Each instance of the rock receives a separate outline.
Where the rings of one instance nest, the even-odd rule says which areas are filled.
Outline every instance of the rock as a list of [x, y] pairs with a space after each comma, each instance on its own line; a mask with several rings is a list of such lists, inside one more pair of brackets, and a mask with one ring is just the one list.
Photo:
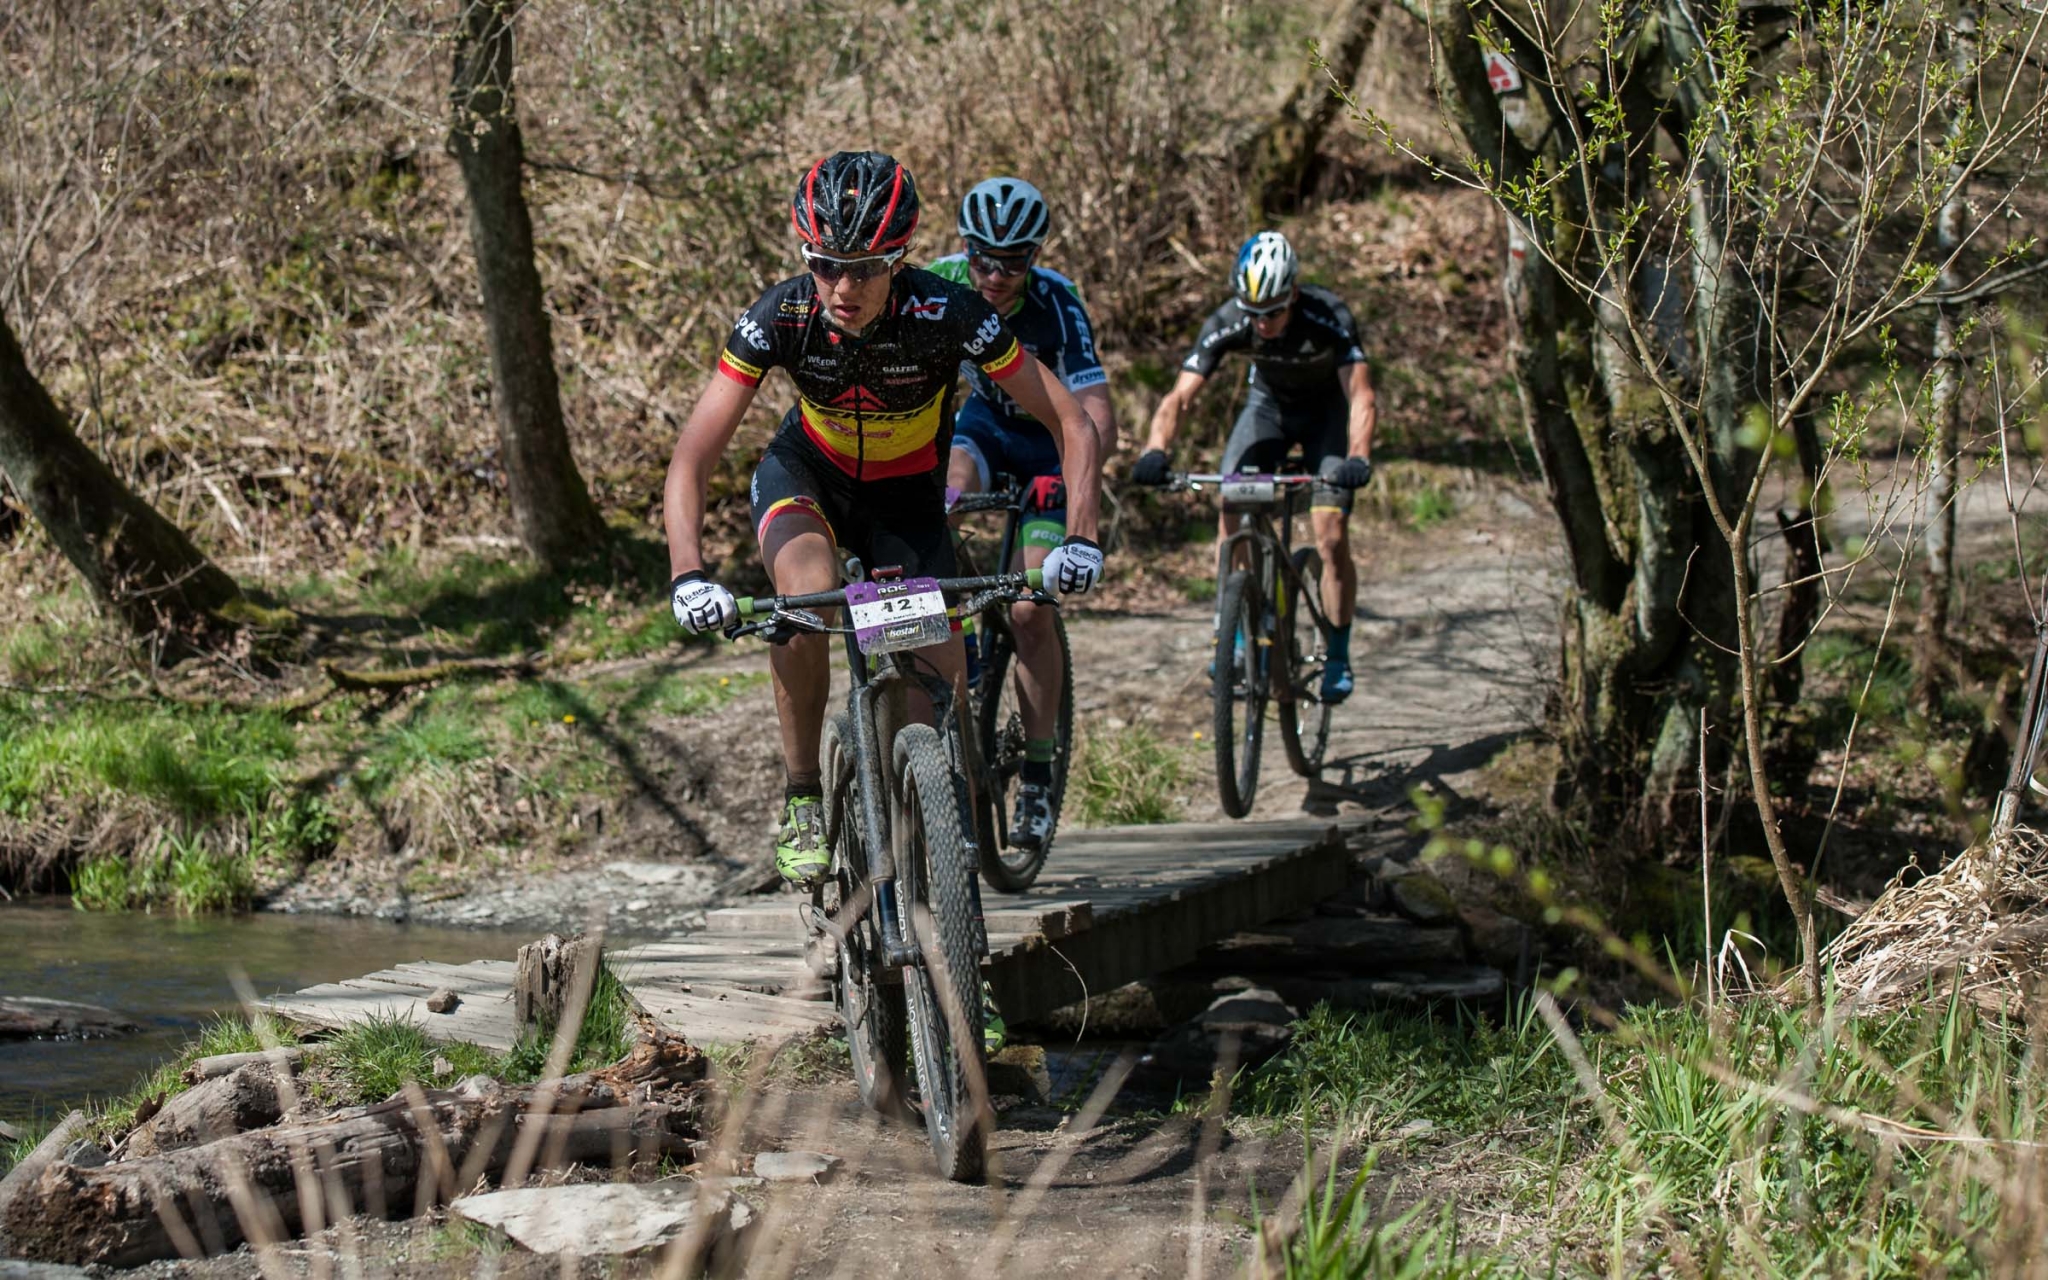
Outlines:
[[752, 1220], [752, 1209], [726, 1191], [704, 1189], [687, 1180], [673, 1179], [648, 1184], [602, 1183], [504, 1190], [459, 1199], [450, 1204], [451, 1215], [498, 1230], [532, 1252], [593, 1257], [638, 1253], [659, 1246], [697, 1228], [701, 1216], [711, 1216], [709, 1239], [718, 1240], [742, 1229]]
[[754, 1174], [767, 1182], [821, 1182], [827, 1180], [843, 1162], [840, 1157], [818, 1152], [802, 1150], [786, 1152], [763, 1152], [756, 1155], [754, 1161]]
[[1526, 985], [1531, 975], [1533, 932], [1527, 923], [1484, 907], [1463, 907], [1460, 916], [1473, 955], [1515, 977], [1516, 985]]
[[459, 996], [452, 989], [442, 988], [434, 991], [426, 998], [425, 1006], [429, 1012], [437, 1014], [447, 1014], [456, 1009], [460, 1002]]
[[134, 1033], [140, 1030], [137, 1024], [114, 1012], [100, 1006], [33, 997], [0, 996], [0, 1039], [73, 1039], [100, 1038]]
[[1021, 1097], [1033, 1103], [1046, 1103], [1052, 1098], [1052, 1085], [1045, 1048], [1037, 1045], [1009, 1045], [989, 1059], [986, 1065], [988, 1090], [992, 1095]]
[[0, 1258], [0, 1280], [83, 1280], [96, 1274], [86, 1270], [66, 1265]]
[[1139, 980], [1054, 1010], [1042, 1019], [1043, 1025], [1063, 1038], [1107, 1036], [1154, 1037], [1197, 1014], [1215, 998], [1216, 987], [1208, 978], [1167, 976]]
[[444, 1077], [453, 1073], [454, 1067], [453, 1063], [437, 1053], [430, 1061], [430, 1072], [437, 1078]]
[[231, 1074], [242, 1067], [261, 1064], [294, 1066], [305, 1054], [301, 1046], [281, 1046], [273, 1049], [250, 1052], [216, 1055], [197, 1059], [183, 1072], [182, 1079], [189, 1084], [196, 1084]]
[[1304, 1008], [1323, 1001], [1339, 1009], [1362, 1010], [1391, 1005], [1417, 1005], [1448, 1001], [1483, 1001], [1499, 999], [1506, 987], [1502, 972], [1487, 965], [1451, 965], [1422, 970], [1396, 970], [1368, 977], [1321, 979], [1313, 977], [1275, 978], [1275, 985], [1290, 999]]
[[1394, 878], [1387, 885], [1388, 903], [1396, 910], [1410, 919], [1426, 925], [1444, 924], [1457, 919], [1457, 904], [1449, 892], [1433, 874], [1417, 870]]
[[4, 1121], [0, 1121], [0, 1141], [19, 1142], [25, 1137], [26, 1132]]
[[627, 879], [640, 884], [654, 885], [676, 883], [691, 873], [684, 865], [650, 862], [612, 862], [604, 865], [603, 869], [607, 874]]
[[88, 1138], [79, 1138], [66, 1146], [60, 1157], [61, 1162], [81, 1168], [97, 1168], [110, 1163], [110, 1154], [97, 1142]]
[[1276, 992], [1265, 988], [1251, 987], [1219, 996], [1207, 1009], [1161, 1038], [1150, 1050], [1144, 1064], [1155, 1072], [1163, 1072], [1185, 1080], [1208, 1081], [1221, 1068], [1254, 1066], [1277, 1054], [1290, 1041], [1297, 1014]]

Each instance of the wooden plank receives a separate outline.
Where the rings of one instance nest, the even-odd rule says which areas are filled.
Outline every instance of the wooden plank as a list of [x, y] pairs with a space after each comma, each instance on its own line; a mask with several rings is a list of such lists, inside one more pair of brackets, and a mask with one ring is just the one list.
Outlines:
[[829, 1004], [756, 994], [706, 985], [685, 993], [657, 987], [633, 991], [635, 996], [664, 1026], [696, 1044], [778, 1041], [836, 1025], [838, 1017]]

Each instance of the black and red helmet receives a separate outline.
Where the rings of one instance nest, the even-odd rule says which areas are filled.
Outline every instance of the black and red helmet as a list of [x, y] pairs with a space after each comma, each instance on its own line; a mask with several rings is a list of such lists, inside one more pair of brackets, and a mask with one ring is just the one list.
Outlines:
[[882, 153], [841, 151], [812, 165], [796, 188], [791, 207], [792, 224], [801, 240], [821, 253], [844, 257], [895, 253], [907, 247], [918, 222], [919, 203], [914, 181], [909, 171], [892, 157]]

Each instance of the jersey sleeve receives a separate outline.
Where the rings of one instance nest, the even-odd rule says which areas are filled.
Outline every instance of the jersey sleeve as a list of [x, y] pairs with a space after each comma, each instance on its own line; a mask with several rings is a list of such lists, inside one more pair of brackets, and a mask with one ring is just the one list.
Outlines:
[[998, 313], [978, 293], [961, 289], [951, 310], [961, 318], [958, 329], [960, 357], [1000, 383], [1023, 368], [1024, 349]]
[[1062, 340], [1057, 371], [1070, 391], [1106, 384], [1107, 376], [1097, 352], [1089, 316], [1076, 288], [1070, 282], [1062, 281], [1054, 295], [1062, 327]]
[[718, 372], [747, 387], [759, 387], [768, 370], [780, 362], [776, 358], [774, 321], [779, 303], [776, 290], [771, 290], [738, 317], [717, 362]]
[[1212, 375], [1225, 354], [1247, 347], [1251, 326], [1241, 321], [1233, 321], [1229, 314], [1230, 309], [1227, 305], [1210, 314], [1193, 347], [1180, 366], [1183, 370], [1207, 377]]
[[1332, 314], [1340, 334], [1340, 341], [1337, 363], [1338, 368], [1363, 362], [1365, 358], [1358, 328], [1353, 314], [1347, 305], [1341, 301], [1333, 300], [1331, 306]]

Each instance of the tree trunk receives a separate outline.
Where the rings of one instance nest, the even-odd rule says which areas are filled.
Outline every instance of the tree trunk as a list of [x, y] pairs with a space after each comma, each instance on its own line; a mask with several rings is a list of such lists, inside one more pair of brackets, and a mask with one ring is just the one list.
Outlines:
[[1320, 46], [1321, 59], [1310, 62], [1276, 113], [1246, 141], [1240, 153], [1242, 166], [1249, 174], [1247, 185], [1253, 222], [1262, 223], [1297, 204], [1323, 139], [1343, 104], [1337, 92], [1350, 90], [1378, 25], [1385, 0], [1347, 0]]
[[202, 630], [220, 608], [241, 597], [237, 584], [196, 549], [185, 534], [134, 493], [75, 434], [45, 388], [28, 369], [24, 354], [4, 317], [0, 315], [0, 468], [52, 541], [80, 573], [98, 604], [142, 636]]
[[[1963, 364], [1960, 342], [1963, 317], [1961, 305], [1945, 301], [1936, 304], [1933, 340], [1934, 379], [1929, 406], [1932, 431], [1922, 569], [1922, 596], [1913, 649], [1914, 699], [1924, 711], [1932, 711], [1946, 682], [1949, 620], [1955, 579], [1954, 548], [1956, 534]], [[1963, 277], [1959, 265], [1969, 207], [1962, 180], [1968, 160], [1959, 153], [1951, 167], [1951, 188], [1936, 221], [1936, 248], [1942, 264], [1935, 287], [1945, 294], [1961, 288]], [[1977, 14], [1974, 6], [1961, 5], [1948, 31], [1951, 66], [1963, 86], [1971, 84], [1976, 55]], [[1950, 126], [1950, 143], [1957, 143], [1968, 118], [1960, 108], [1953, 113]]]
[[576, 467], [565, 427], [541, 282], [535, 262], [531, 221], [522, 188], [524, 157], [514, 92], [513, 0], [463, 0], [462, 26], [455, 57], [452, 98], [454, 121], [449, 142], [460, 164], [469, 205], [469, 221], [481, 284], [493, 375], [493, 404], [514, 515], [523, 545], [544, 566], [555, 569], [589, 556], [604, 540], [604, 525]]

